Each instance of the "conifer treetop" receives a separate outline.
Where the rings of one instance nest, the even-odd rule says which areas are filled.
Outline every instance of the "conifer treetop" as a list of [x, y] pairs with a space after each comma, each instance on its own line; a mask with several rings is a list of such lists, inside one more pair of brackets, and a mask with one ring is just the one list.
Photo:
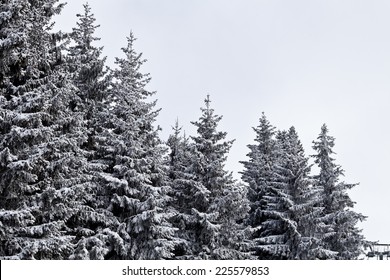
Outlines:
[[92, 42], [100, 40], [100, 38], [94, 36], [95, 30], [101, 26], [99, 25], [94, 25], [96, 20], [93, 13], [91, 12], [91, 8], [89, 3], [83, 4], [84, 10], [84, 14], [77, 14], [79, 21], [76, 23], [77, 27], [73, 28], [73, 34], [80, 34], [77, 36], [74, 38], [84, 52], [91, 47]]

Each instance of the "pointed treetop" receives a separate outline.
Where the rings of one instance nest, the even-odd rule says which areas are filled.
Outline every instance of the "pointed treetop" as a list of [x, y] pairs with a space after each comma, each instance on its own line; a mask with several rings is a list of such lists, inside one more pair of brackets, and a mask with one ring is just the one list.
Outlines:
[[[84, 12], [84, 17], [94, 16], [93, 15], [93, 13], [91, 16], [91, 8], [88, 2], [87, 1], [84, 5], [83, 3]], [[83, 17], [83, 15], [79, 14], [76, 14], [77, 17]]]
[[179, 129], [180, 130], [182, 128], [179, 124], [179, 118], [177, 117], [175, 121], [175, 123], [174, 127], [171, 128], [175, 129]]
[[[136, 55], [135, 51], [134, 50], [134, 43], [137, 39], [134, 34], [132, 30], [131, 29], [128, 37], [126, 37], [127, 41], [127, 47], [122, 47], [123, 52], [127, 53], [125, 54]], [[142, 54], [138, 55], [141, 56]]]
[[76, 16], [78, 17], [77, 28], [73, 28], [73, 36], [77, 43], [78, 43], [85, 48], [89, 49], [93, 46], [90, 45], [95, 41], [99, 41], [101, 39], [93, 36], [95, 29], [100, 27], [100, 25], [94, 25], [94, 24], [96, 20], [93, 13], [91, 13], [91, 9], [90, 5], [87, 3], [83, 4], [84, 10], [84, 14], [77, 14]]
[[324, 123], [321, 128], [321, 132], [324, 134], [327, 134], [328, 133], [328, 129], [326, 124]]
[[207, 96], [205, 100], [204, 101], [206, 105], [206, 108], [209, 109], [210, 107], [211, 99], [210, 101], [210, 96], [208, 93]]
[[149, 73], [145, 73], [145, 74], [140, 71], [141, 67], [147, 60], [142, 58], [143, 54], [136, 51], [134, 47], [134, 42], [136, 39], [132, 31], [131, 30], [129, 36], [125, 39], [127, 39], [127, 46], [120, 48], [126, 57], [122, 58], [116, 57], [115, 59], [115, 63], [118, 67], [114, 71], [114, 78], [120, 82], [120, 87], [123, 88], [123, 84], [127, 84], [128, 88], [125, 90], [132, 92], [140, 98], [143, 99], [147, 97], [155, 94], [155, 92], [145, 90], [145, 86], [150, 82], [151, 78]]
[[260, 119], [260, 123], [263, 125], [269, 126], [270, 124], [270, 123], [266, 116], [264, 111], [263, 111], [261, 116]]
[[335, 138], [331, 136], [328, 135], [329, 130], [326, 124], [324, 123], [321, 128], [321, 132], [318, 138], [318, 139], [322, 139], [322, 140], [327, 142], [328, 143], [330, 147], [332, 147], [334, 146], [334, 142]]
[[206, 99], [205, 98], [204, 102], [206, 106], [206, 108], [201, 108], [202, 111], [204, 111], [207, 117], [211, 117], [213, 115], [214, 111], [211, 107], [211, 103], [210, 96], [211, 95], [207, 94]]
[[175, 124], [176, 125], [172, 126], [173, 133], [174, 131], [174, 135], [177, 139], [178, 138], [180, 133], [181, 133], [182, 127], [183, 126], [180, 126], [178, 118], [176, 118]]
[[293, 135], [297, 135], [297, 132], [294, 126], [291, 126], [289, 129], [289, 134]]
[[275, 134], [275, 127], [271, 125], [270, 121], [266, 117], [264, 112], [262, 112], [262, 116], [260, 117], [259, 124], [258, 126], [253, 128], [256, 133], [256, 137], [255, 141], [260, 143], [262, 146], [265, 142], [269, 143], [266, 146], [270, 143], [273, 142], [273, 137]]
[[329, 156], [331, 154], [335, 154], [335, 152], [331, 149], [333, 148], [335, 144], [334, 145], [335, 138], [331, 136], [328, 135], [329, 130], [328, 129], [326, 124], [323, 124], [321, 128], [321, 131], [318, 137], [317, 136], [318, 141], [313, 141], [313, 149], [318, 151], [323, 150], [320, 153], [326, 152]]
[[133, 42], [137, 40], [137, 38], [135, 36], [133, 31], [131, 30], [130, 29], [129, 38], [128, 36], [129, 41]]

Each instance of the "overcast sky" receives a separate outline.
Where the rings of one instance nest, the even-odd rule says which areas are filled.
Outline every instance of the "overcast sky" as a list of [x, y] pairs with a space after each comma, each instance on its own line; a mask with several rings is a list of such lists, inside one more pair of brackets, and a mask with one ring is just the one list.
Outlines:
[[[390, 1], [329, 0], [325, 1], [309, 0], [304, 1], [252, 0], [152, 0], [88, 0], [100, 27], [96, 33], [101, 39], [97, 46], [103, 46], [109, 66], [113, 65], [114, 57], [123, 56], [120, 48], [126, 46], [126, 39], [131, 29], [137, 38], [135, 48], [148, 60], [142, 71], [151, 75], [150, 89], [157, 91], [158, 107], [163, 108], [157, 122], [163, 129], [161, 138], [166, 139], [177, 117], [188, 134], [194, 134], [194, 129], [190, 122], [198, 119], [205, 96], [209, 93], [216, 113], [224, 116], [220, 124], [221, 130], [228, 131], [228, 139], [236, 139], [230, 154], [227, 168], [235, 172], [237, 178], [242, 166], [238, 161], [245, 160], [248, 152], [246, 145], [254, 143], [255, 135], [251, 127], [256, 126], [263, 110], [273, 125], [280, 129], [287, 129], [292, 125], [296, 127], [307, 154], [312, 154], [312, 142], [318, 136], [322, 124], [327, 123], [331, 135], [335, 137], [335, 158], [345, 171], [345, 182], [361, 184], [349, 193], [356, 204], [356, 210], [369, 217], [361, 226], [368, 240], [390, 243], [390, 220], [389, 215], [390, 185], [387, 181], [390, 174], [390, 150], [388, 121], [390, 116]], [[60, 16], [56, 18], [57, 28], [69, 32], [76, 22], [76, 13], [83, 13], [82, 0], [67, 0], [67, 5]]]

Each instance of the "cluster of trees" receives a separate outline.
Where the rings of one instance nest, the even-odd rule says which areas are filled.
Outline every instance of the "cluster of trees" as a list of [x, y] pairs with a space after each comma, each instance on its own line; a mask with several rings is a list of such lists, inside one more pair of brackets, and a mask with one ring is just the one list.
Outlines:
[[319, 174], [311, 176], [310, 165], [294, 128], [284, 131], [276, 131], [263, 114], [258, 127], [254, 128], [257, 137], [249, 147], [248, 160], [243, 162], [242, 183], [234, 180], [231, 173], [225, 170], [225, 161], [233, 142], [226, 139], [226, 133], [218, 130], [219, 116], [215, 114], [207, 95], [200, 118], [192, 124], [198, 129], [195, 136], [185, 136], [177, 122], [167, 142], [160, 140], [155, 122], [159, 111], [151, 99], [153, 93], [145, 89], [151, 77], [140, 70], [144, 60], [134, 49], [135, 38], [131, 32], [123, 51], [124, 58], [116, 58], [116, 69], [107, 69], [101, 48], [96, 47], [95, 19], [88, 5], [84, 5], [84, 13], [80, 15], [71, 33], [53, 32], [52, 17], [60, 13], [63, 5], [54, 0], [3, 0], [0, 6], [0, 258], [6, 259], [357, 259], [365, 240], [356, 224], [366, 218], [352, 210], [353, 204], [346, 191], [355, 185], [339, 181], [344, 172], [332, 157], [334, 141], [324, 124], [314, 147], [314, 162], [319, 166]]
[[249, 213], [248, 222], [253, 229], [259, 228], [252, 237], [255, 244], [256, 254], [265, 258], [278, 259], [357, 259], [366, 243], [360, 231], [356, 226], [357, 222], [364, 221], [366, 217], [351, 210], [355, 204], [350, 198], [347, 191], [356, 185], [339, 181], [343, 175], [342, 167], [337, 165], [332, 157], [334, 144], [334, 138], [328, 135], [328, 127], [324, 124], [316, 141], [312, 142], [316, 154], [312, 156], [319, 171], [317, 175], [311, 175], [311, 168], [295, 129], [291, 127], [288, 131], [276, 131], [263, 114], [258, 127], [254, 128], [256, 136], [254, 145], [248, 145], [250, 151], [248, 155], [249, 160], [242, 162], [244, 166], [242, 178], [249, 188], [248, 196], [251, 206]]

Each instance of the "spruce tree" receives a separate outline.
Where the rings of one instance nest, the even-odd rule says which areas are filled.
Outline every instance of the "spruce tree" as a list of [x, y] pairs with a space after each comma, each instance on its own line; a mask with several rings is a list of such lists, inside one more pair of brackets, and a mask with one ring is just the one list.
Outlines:
[[78, 131], [75, 124], [81, 122], [80, 118], [71, 111], [69, 106], [73, 99], [77, 99], [74, 89], [62, 67], [62, 50], [60, 45], [61, 33], [52, 33], [52, 16], [59, 13], [62, 7], [54, 1], [6, 1], [1, 7], [1, 36], [4, 43], [1, 47], [1, 75], [0, 142], [1, 165], [0, 180], [0, 220], [4, 227], [6, 240], [1, 240], [0, 254], [5, 258], [38, 259], [65, 259], [73, 249], [71, 241], [74, 237], [65, 222], [74, 209], [73, 201], [67, 196], [68, 192], [67, 185], [63, 181], [74, 176], [82, 165], [82, 161], [78, 157], [78, 142], [82, 137], [82, 132]]
[[[199, 244], [199, 257], [205, 259], [235, 259], [244, 258], [240, 248], [243, 244], [243, 228], [236, 223], [241, 221], [246, 217], [248, 205], [245, 196], [245, 189], [241, 186], [237, 185], [233, 179], [232, 174], [225, 170], [225, 162], [233, 141], [225, 141], [226, 133], [217, 130], [218, 123], [223, 117], [214, 114], [214, 109], [211, 109], [209, 95], [205, 100], [205, 108], [201, 108], [202, 114], [198, 121], [191, 123], [197, 127], [197, 136], [190, 137], [194, 142], [194, 154], [192, 158], [192, 168], [191, 172], [195, 175], [195, 180], [203, 185], [207, 192], [203, 191], [205, 205], [198, 205], [191, 210], [195, 215], [197, 222], [196, 242]], [[237, 236], [237, 240], [233, 239]]]
[[328, 127], [324, 124], [318, 137], [317, 141], [313, 141], [313, 148], [317, 153], [313, 155], [315, 162], [319, 168], [319, 174], [314, 177], [316, 186], [322, 189], [321, 204], [324, 227], [323, 240], [325, 249], [337, 253], [329, 256], [336, 259], [356, 259], [362, 252], [362, 247], [365, 242], [360, 229], [357, 228], [357, 223], [366, 220], [364, 215], [354, 212], [352, 209], [355, 203], [350, 198], [347, 191], [358, 184], [349, 184], [341, 181], [341, 177], [344, 176], [344, 171], [341, 166], [336, 164], [333, 157], [334, 137], [328, 135]]
[[[68, 45], [64, 65], [65, 70], [69, 73], [72, 84], [76, 89], [77, 99], [72, 101], [70, 105], [73, 112], [81, 117], [83, 121], [79, 128], [83, 135], [83, 140], [79, 142], [79, 152], [83, 157], [83, 167], [78, 169], [80, 179], [71, 186], [72, 193], [79, 193], [78, 199], [79, 203], [78, 211], [68, 221], [68, 225], [77, 237], [74, 242], [76, 249], [69, 258], [76, 259], [102, 259], [116, 251], [124, 250], [115, 231], [118, 223], [113, 214], [104, 207], [109, 199], [104, 193], [104, 184], [97, 175], [106, 167], [105, 161], [97, 155], [97, 130], [102, 128], [100, 121], [103, 113], [109, 109], [109, 104], [106, 104], [110, 77], [104, 69], [105, 57], [101, 59], [102, 47], [96, 47], [95, 42], [101, 39], [94, 36], [99, 25], [95, 25], [95, 19], [88, 4], [84, 4], [84, 14], [77, 14], [78, 20], [70, 35], [71, 45]], [[105, 244], [116, 244], [109, 246]]]
[[170, 200], [167, 182], [167, 169], [163, 162], [164, 149], [158, 136], [158, 130], [153, 125], [158, 112], [154, 109], [155, 103], [147, 100], [153, 93], [145, 89], [150, 79], [149, 74], [141, 74], [140, 68], [144, 61], [133, 47], [135, 39], [132, 32], [128, 38], [128, 44], [123, 50], [125, 58], [116, 58], [117, 69], [113, 70], [114, 79], [106, 102], [107, 106], [101, 113], [99, 119], [99, 125], [94, 138], [96, 149], [96, 159], [93, 161], [103, 169], [97, 175], [102, 188], [98, 195], [102, 197], [99, 207], [110, 212], [115, 218], [117, 223], [93, 236], [82, 239], [79, 243], [74, 258], [82, 258], [85, 246], [89, 244], [99, 249], [99, 258], [112, 259], [171, 259], [174, 246], [174, 230], [168, 221], [169, 215], [167, 206]]
[[317, 223], [321, 210], [317, 202], [318, 192], [312, 185], [312, 181], [310, 177], [310, 167], [301, 143], [294, 127], [290, 127], [289, 131], [279, 131], [276, 136], [277, 158], [274, 168], [274, 175], [270, 185], [271, 195], [267, 195], [264, 199], [267, 203], [264, 212], [268, 219], [264, 222], [260, 240], [265, 244], [259, 247], [275, 259], [315, 259], [319, 253], [324, 253], [316, 239], [319, 229]]
[[265, 232], [264, 228], [262, 228], [263, 224], [268, 218], [265, 211], [267, 208], [266, 196], [270, 196], [273, 195], [270, 187], [274, 177], [274, 169], [276, 161], [276, 152], [275, 129], [269, 122], [264, 113], [263, 113], [260, 119], [259, 124], [256, 128], [253, 128], [256, 134], [255, 141], [257, 143], [248, 145], [250, 151], [247, 155], [249, 161], [240, 161], [244, 166], [244, 170], [241, 172], [243, 181], [248, 185], [248, 197], [250, 204], [250, 210], [246, 223], [252, 227], [252, 238], [254, 255], [261, 259], [273, 258], [272, 254], [262, 250], [260, 245], [264, 245], [264, 240], [260, 239], [263, 235], [272, 235], [272, 232]]
[[192, 210], [197, 208], [201, 211], [205, 211], [208, 200], [206, 199], [209, 192], [203, 185], [195, 180], [195, 176], [192, 171], [192, 158], [194, 150], [194, 146], [186, 135], [182, 135], [178, 121], [176, 121], [172, 134], [168, 137], [167, 144], [170, 150], [168, 158], [169, 174], [169, 180], [171, 188], [172, 200], [170, 204], [172, 213], [171, 222], [177, 229], [177, 236], [181, 242], [177, 242], [174, 252], [174, 259], [192, 259], [196, 258], [195, 254], [199, 251], [195, 238], [196, 234], [196, 229], [194, 225], [196, 224], [196, 218]]
[[283, 160], [278, 167], [278, 176], [276, 180], [280, 185], [287, 184], [289, 195], [287, 199], [294, 203], [289, 207], [289, 213], [292, 220], [296, 221], [296, 228], [290, 228], [290, 232], [289, 252], [290, 250], [289, 259], [317, 259], [319, 255], [324, 255], [329, 252], [322, 247], [317, 237], [321, 229], [321, 224], [319, 221], [322, 209], [319, 205], [318, 201], [319, 197], [319, 190], [313, 186], [313, 181], [311, 175], [311, 169], [312, 165], [309, 164], [302, 145], [300, 141], [297, 133], [294, 127], [291, 127], [287, 134], [287, 145], [282, 145], [281, 150], [283, 155], [279, 158]]
[[[95, 25], [95, 18], [88, 3], [83, 5], [84, 10], [84, 14], [77, 14], [78, 20], [75, 27], [70, 35], [73, 43], [68, 49], [67, 62], [69, 67], [68, 71], [72, 73], [74, 83], [78, 88], [80, 97], [89, 107], [93, 107], [94, 103], [101, 101], [104, 97], [107, 88], [109, 83], [109, 79], [107, 76], [107, 70], [104, 69], [106, 59], [105, 57], [101, 58], [103, 49], [103, 47], [97, 47], [93, 44], [101, 39], [95, 36], [96, 29], [100, 27], [100, 25]], [[86, 108], [87, 113], [92, 114], [92, 108]]]
[[267, 218], [261, 223], [261, 231], [258, 245], [258, 249], [265, 255], [273, 259], [288, 259], [291, 255], [291, 247], [296, 243], [296, 239], [300, 238], [300, 234], [297, 230], [297, 223], [292, 216], [291, 209], [294, 205], [294, 201], [291, 195], [291, 190], [290, 181], [293, 175], [291, 170], [287, 169], [290, 159], [289, 151], [288, 134], [286, 131], [280, 131], [276, 134], [275, 151], [275, 160], [272, 167], [272, 175], [268, 178], [266, 190], [262, 199], [263, 204], [262, 215]]

